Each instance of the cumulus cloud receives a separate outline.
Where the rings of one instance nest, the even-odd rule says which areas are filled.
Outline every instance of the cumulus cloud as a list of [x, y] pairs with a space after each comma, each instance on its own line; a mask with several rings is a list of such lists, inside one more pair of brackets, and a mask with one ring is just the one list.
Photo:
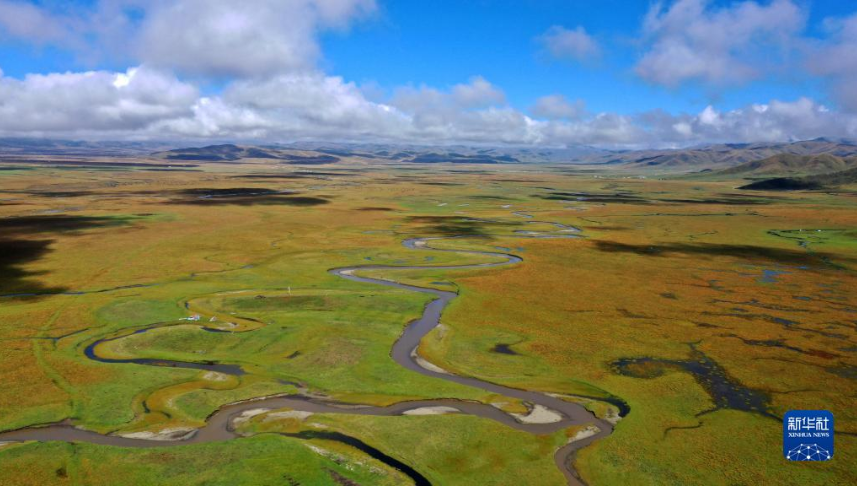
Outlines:
[[191, 75], [218, 77], [259, 77], [314, 69], [320, 55], [317, 37], [322, 31], [347, 28], [351, 22], [376, 10], [375, 0], [245, 0], [240, 2], [229, 0], [97, 0], [92, 7], [66, 8], [59, 2], [36, 4], [15, 0], [0, 0], [0, 34], [42, 44], [51, 44], [66, 49], [72, 48], [89, 61], [98, 56], [111, 56]]
[[393, 96], [393, 103], [406, 110], [432, 110], [445, 111], [451, 109], [474, 108], [505, 104], [505, 93], [480, 76], [475, 76], [466, 83], [456, 84], [446, 91], [424, 85], [417, 88], [408, 86], [397, 89]]
[[143, 26], [137, 49], [141, 59], [150, 64], [193, 74], [221, 76], [255, 77], [312, 69], [320, 53], [316, 38], [319, 30], [345, 27], [350, 20], [375, 8], [374, 0], [247, 0], [240, 2], [229, 0], [183, 0], [175, 3], [158, 3], [150, 8]]
[[584, 101], [579, 99], [574, 101], [568, 100], [565, 96], [556, 94], [540, 97], [530, 109], [531, 113], [537, 117], [553, 120], [560, 119], [576, 119], [580, 118], [586, 114], [586, 105]]
[[21, 80], [0, 76], [0, 136], [37, 135], [55, 137], [236, 140], [277, 142], [301, 139], [419, 143], [471, 143], [562, 146], [576, 143], [618, 147], [677, 146], [716, 141], [773, 141], [814, 138], [820, 136], [857, 137], [857, 117], [835, 112], [805, 97], [792, 102], [773, 101], [728, 111], [708, 107], [696, 114], [673, 115], [659, 110], [636, 115], [586, 112], [582, 104], [555, 95], [539, 99], [531, 117], [507, 105], [500, 90], [481, 77], [445, 90], [430, 87], [402, 88], [386, 100], [370, 100], [356, 84], [317, 72], [285, 74], [265, 78], [235, 81], [219, 95], [204, 96], [194, 87], [161, 70], [144, 66], [121, 72], [96, 71], [28, 76]]
[[[710, 106], [694, 114], [672, 114], [656, 110], [635, 115], [589, 112], [584, 102], [557, 95], [540, 97], [526, 113], [508, 105], [504, 91], [479, 75], [450, 87], [408, 86], [395, 89], [389, 97], [378, 90], [373, 94], [342, 78], [325, 74], [316, 67], [319, 51], [316, 36], [324, 29], [342, 29], [375, 8], [375, 0], [249, 0], [241, 3], [224, 0], [102, 0], [83, 13], [38, 7], [13, 0], [0, 0], [0, 34], [42, 43], [107, 42], [134, 47], [125, 54], [139, 53], [138, 67], [115, 73], [101, 70], [29, 75], [19, 79], [0, 75], [0, 136], [166, 139], [195, 139], [275, 142], [303, 139], [437, 143], [548, 145], [588, 144], [620, 147], [677, 146], [708, 142], [771, 141], [812, 138], [822, 136], [857, 138], [857, 115], [833, 111], [808, 98], [786, 101], [775, 100], [726, 111]], [[647, 52], [636, 69], [655, 83], [672, 84], [695, 78], [718, 83], [755, 76], [752, 44], [776, 45], [785, 50], [803, 24], [803, 13], [789, 0], [776, 0], [764, 5], [751, 1], [715, 9], [703, 0], [678, 0], [668, 8], [654, 7], [646, 18]], [[811, 71], [830, 80], [842, 105], [857, 110], [857, 90], [850, 81], [857, 76], [857, 18], [830, 20], [832, 37], [817, 44], [810, 63]], [[555, 56], [583, 59], [598, 55], [598, 45], [581, 29], [552, 28], [541, 40]], [[225, 88], [206, 95], [188, 79], [200, 80], [208, 76], [223, 77]]]
[[651, 141], [660, 140], [685, 145], [689, 142], [751, 142], [803, 140], [821, 137], [833, 137], [852, 138], [857, 136], [857, 117], [835, 112], [809, 98], [800, 98], [790, 102], [774, 100], [766, 104], [754, 104], [735, 110], [719, 111], [710, 105], [696, 115], [671, 115], [660, 111], [647, 113], [640, 116], [640, 123], [648, 126]]
[[452, 95], [457, 105], [467, 108], [480, 108], [505, 103], [505, 95], [502, 90], [497, 88], [480, 76], [471, 79], [469, 83], [455, 85], [452, 90]]
[[165, 119], [188, 116], [198, 97], [198, 92], [195, 87], [181, 82], [171, 75], [148, 69], [134, 69], [121, 73], [100, 71], [57, 73], [42, 75], [29, 75], [20, 80], [0, 76], [0, 131], [6, 134], [17, 134], [62, 132], [66, 133], [144, 131], [152, 124]]
[[765, 69], [773, 69], [778, 62], [787, 57], [797, 42], [796, 37], [805, 25], [805, 13], [791, 0], [774, 0], [765, 6], [751, 0], [720, 8], [711, 6], [708, 0], [678, 0], [667, 9], [661, 4], [654, 5], [646, 16], [643, 27], [646, 50], [636, 67], [637, 74], [650, 82], [667, 86], [676, 86], [687, 80], [696, 80], [717, 85], [746, 82], [761, 75]]
[[581, 61], [593, 58], [600, 55], [601, 49], [599, 45], [586, 31], [581, 25], [571, 30], [561, 26], [552, 26], [548, 31], [541, 35], [538, 39], [549, 53], [557, 59], [561, 59]]

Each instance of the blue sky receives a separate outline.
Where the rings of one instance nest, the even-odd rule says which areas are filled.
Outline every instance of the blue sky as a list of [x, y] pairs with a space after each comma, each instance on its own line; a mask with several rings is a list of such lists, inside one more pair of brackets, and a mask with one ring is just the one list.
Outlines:
[[[851, 114], [857, 109], [857, 90], [848, 87], [857, 71], [857, 56], [848, 54], [857, 44], [857, 4], [831, 0], [788, 0], [730, 1], [676, 0], [663, 2], [604, 0], [492, 0], [462, 1], [306, 0], [229, 2], [222, 0], [102, 0], [56, 1], [0, 0], [0, 97], [32, 98], [57, 96], [59, 115], [31, 114], [22, 126], [0, 126], [0, 134], [110, 138], [170, 137], [271, 140], [321, 138], [356, 139], [367, 137], [404, 141], [540, 144], [679, 145], [713, 141], [795, 139], [819, 135], [853, 137], [857, 130]], [[83, 92], [107, 106], [75, 105], [64, 90]], [[127, 72], [144, 73], [119, 86], [109, 81]], [[74, 75], [94, 71], [99, 81]], [[69, 83], [81, 83], [81, 90], [69, 89]], [[158, 90], [170, 96], [155, 100]]]
[[[405, 84], [442, 86], [454, 84], [477, 74], [504, 88], [511, 103], [524, 109], [546, 92], [557, 92], [572, 98], [584, 98], [594, 110], [630, 113], [656, 108], [672, 111], [697, 111], [715, 101], [726, 110], [772, 98], [787, 99], [808, 96], [820, 99], [825, 97], [818, 82], [801, 76], [788, 80], [769, 78], [733, 89], [716, 89], [693, 84], [676, 89], [668, 89], [645, 82], [634, 75], [633, 67], [641, 52], [636, 39], [641, 29], [641, 21], [652, 4], [648, 1], [594, 0], [565, 1], [559, 0], [484, 0], [468, 2], [449, 0], [437, 0], [430, 2], [397, 1], [384, 4], [377, 17], [342, 34], [327, 34], [323, 40], [327, 63], [333, 71], [357, 82], [376, 82], [388, 88]], [[553, 25], [582, 26], [605, 45], [605, 52], [600, 60], [585, 63], [557, 61], [544, 54], [536, 39]], [[817, 34], [825, 18], [849, 15], [857, 11], [857, 6], [845, 1], [827, 0], [807, 3], [810, 15], [808, 32]], [[711, 2], [712, 7], [729, 5], [736, 2]]]

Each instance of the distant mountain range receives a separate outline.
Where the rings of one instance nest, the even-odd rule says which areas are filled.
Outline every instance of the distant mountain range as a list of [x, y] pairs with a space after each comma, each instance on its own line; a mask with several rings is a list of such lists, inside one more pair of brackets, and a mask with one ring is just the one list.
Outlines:
[[[79, 142], [29, 139], [0, 139], [0, 157], [32, 155], [91, 157], [144, 157], [169, 161], [190, 161], [224, 163], [237, 163], [251, 159], [266, 159], [288, 164], [315, 165], [357, 160], [396, 163], [430, 164], [443, 163], [488, 164], [530, 163], [599, 165], [635, 172], [718, 174], [725, 177], [753, 177], [769, 175], [803, 175], [844, 170], [852, 164], [851, 158], [857, 156], [857, 142], [820, 138], [806, 141], [786, 143], [762, 143], [718, 144], [678, 149], [648, 150], [610, 150], [581, 145], [564, 148], [444, 146], [424, 146], [407, 144], [298, 142], [285, 144], [251, 145], [223, 144], [194, 147], [183, 147], [160, 142]], [[810, 155], [810, 159], [796, 158]]]
[[848, 157], [857, 155], [857, 144], [849, 141], [820, 138], [815, 140], [787, 143], [720, 144], [692, 148], [663, 150], [646, 150], [622, 152], [616, 152], [588, 157], [584, 161], [589, 163], [619, 165], [628, 169], [646, 169], [675, 172], [684, 171], [721, 170], [783, 154], [796, 155], [814, 155], [827, 154], [839, 157]]
[[167, 160], [222, 162], [238, 162], [245, 159], [269, 159], [278, 160], [288, 163], [307, 165], [314, 165], [329, 164], [339, 162], [340, 158], [332, 155], [319, 153], [300, 154], [269, 147], [241, 146], [230, 144], [223, 144], [196, 148], [183, 148], [153, 153], [151, 156]]
[[[687, 172], [707, 170], [711, 171], [727, 169], [781, 155], [827, 155], [838, 158], [857, 156], [857, 144], [842, 140], [817, 139], [808, 141], [787, 143], [722, 144], [682, 149], [623, 151], [610, 151], [586, 146], [558, 149], [554, 148], [502, 147], [489, 148], [460, 146], [442, 147], [431, 147], [407, 145], [297, 143], [293, 144], [252, 147], [229, 145], [217, 145], [199, 148], [176, 149], [154, 155], [174, 160], [219, 161], [235, 161], [247, 158], [266, 158], [292, 160], [301, 164], [301, 157], [318, 157], [325, 155], [342, 159], [349, 158], [423, 164], [444, 163], [497, 164], [512, 163], [565, 163], [609, 165], [631, 170], [655, 170], [665, 172]], [[767, 168], [776, 173], [774, 166], [788, 167], [790, 163], [798, 174], [802, 160], [784, 160]], [[818, 165], [830, 163], [831, 171], [839, 169], [832, 160], [822, 158], [811, 163]], [[751, 172], [764, 169], [749, 167], [739, 170]], [[295, 151], [304, 154], [294, 158]], [[322, 164], [327, 159], [318, 159]]]
[[157, 150], [164, 150], [173, 147], [165, 142], [120, 142], [116, 141], [100, 142], [22, 138], [6, 138], [0, 140], [0, 155], [8, 156], [23, 155], [74, 156], [135, 156], [146, 155]]
[[227, 144], [175, 149], [153, 153], [153, 157], [169, 160], [221, 162], [236, 162], [246, 159], [274, 159], [296, 164], [319, 164], [334, 163], [344, 159], [357, 159], [420, 164], [452, 163], [469, 164], [500, 164], [549, 162], [553, 163], [570, 162], [581, 156], [588, 156], [601, 152], [597, 149], [587, 148], [563, 149], [502, 148], [486, 148], [461, 146], [445, 147], [402, 146], [396, 145], [370, 144], [364, 145], [338, 144], [297, 143], [296, 144], [261, 146], [243, 146]]
[[[788, 143], [722, 144], [680, 149], [613, 151], [584, 146], [565, 148], [497, 147], [469, 147], [465, 146], [433, 147], [409, 145], [326, 143], [299, 143], [263, 146], [214, 145], [208, 147], [176, 149], [152, 155], [173, 160], [220, 161], [236, 161], [247, 158], [267, 158], [312, 163], [314, 158], [325, 155], [339, 159], [352, 158], [421, 164], [449, 163], [480, 164], [511, 164], [515, 163], [588, 164], [617, 166], [623, 169], [668, 172], [718, 171], [781, 155], [829, 155], [840, 158], [857, 156], [857, 144], [846, 140], [820, 139]], [[332, 159], [319, 158], [317, 163], [333, 163]], [[824, 158], [812, 163], [824, 165]], [[784, 161], [778, 164], [787, 167], [790, 161]], [[750, 167], [741, 170], [753, 171], [758, 169]], [[803, 161], [794, 160], [794, 164], [800, 165]]]

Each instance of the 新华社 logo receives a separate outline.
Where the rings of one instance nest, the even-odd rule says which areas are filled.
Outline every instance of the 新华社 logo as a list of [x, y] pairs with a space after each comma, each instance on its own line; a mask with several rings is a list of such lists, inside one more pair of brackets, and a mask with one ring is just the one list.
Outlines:
[[834, 419], [831, 412], [823, 410], [793, 410], [786, 413], [783, 420], [783, 452], [786, 459], [792, 461], [824, 461], [829, 460], [833, 457], [834, 449]]

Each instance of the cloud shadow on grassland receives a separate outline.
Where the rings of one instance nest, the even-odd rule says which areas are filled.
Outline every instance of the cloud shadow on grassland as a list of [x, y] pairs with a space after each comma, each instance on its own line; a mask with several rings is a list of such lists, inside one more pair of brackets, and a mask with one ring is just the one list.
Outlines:
[[319, 197], [305, 196], [297, 196], [282, 194], [266, 194], [264, 195], [255, 195], [201, 198], [191, 198], [171, 201], [167, 204], [183, 204], [205, 206], [230, 205], [246, 206], [263, 205], [271, 206], [279, 205], [305, 207], [318, 206], [330, 203], [328, 199]]
[[640, 255], [656, 257], [663, 257], [673, 254], [679, 254], [709, 256], [724, 256], [754, 260], [761, 259], [784, 264], [817, 264], [819, 260], [832, 259], [853, 263], [855, 259], [827, 253], [810, 253], [803, 250], [797, 250], [749, 245], [701, 243], [666, 243], [648, 245], [644, 244], [639, 245], [599, 240], [594, 242], [596, 249], [603, 252], [616, 253], [632, 253]]
[[204, 206], [229, 205], [249, 206], [258, 205], [281, 205], [305, 207], [329, 204], [329, 196], [322, 197], [310, 196], [301, 196], [291, 191], [283, 191], [264, 188], [258, 188], [237, 187], [235, 188], [193, 188], [172, 192], [177, 198], [169, 200], [166, 204], [186, 204]]
[[0, 219], [0, 294], [43, 294], [61, 292], [68, 289], [43, 285], [32, 278], [43, 274], [25, 268], [30, 264], [40, 260], [53, 250], [50, 248], [55, 239], [33, 239], [32, 236], [53, 233], [70, 233], [90, 229], [128, 225], [129, 218], [116, 218], [59, 215], [43, 216], [12, 217]]
[[411, 216], [406, 219], [409, 223], [420, 225], [418, 230], [421, 234], [447, 236], [456, 236], [463, 235], [487, 237], [491, 236], [490, 228], [501, 226], [520, 226], [516, 223], [492, 222], [475, 220], [457, 216]]

